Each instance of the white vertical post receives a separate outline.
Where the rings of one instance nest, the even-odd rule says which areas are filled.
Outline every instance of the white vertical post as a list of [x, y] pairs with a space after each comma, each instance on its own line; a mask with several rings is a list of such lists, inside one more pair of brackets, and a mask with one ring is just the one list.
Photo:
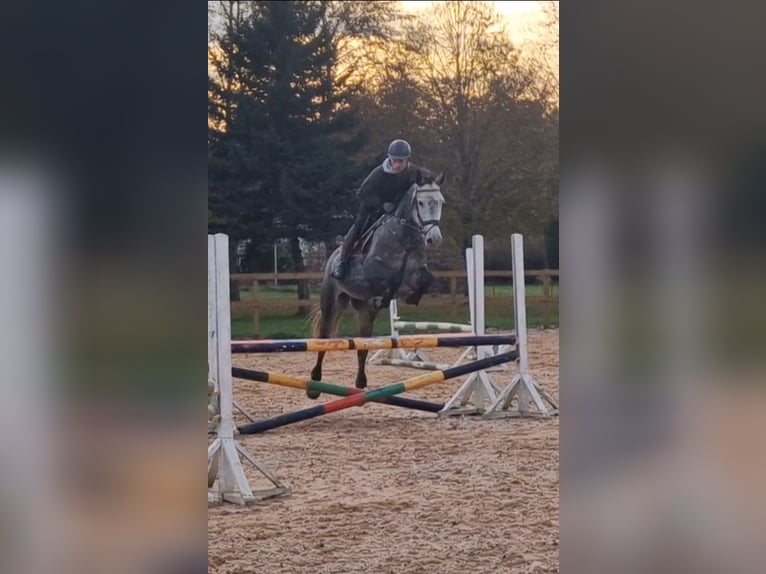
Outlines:
[[390, 301], [389, 306], [389, 313], [390, 329], [391, 337], [398, 337], [398, 331], [395, 324], [399, 320], [398, 309], [398, 302], [396, 298], [395, 298]]
[[528, 373], [527, 340], [526, 306], [525, 299], [525, 277], [523, 247], [523, 238], [521, 234], [513, 234], [511, 239], [512, 245], [512, 266], [514, 301], [514, 313], [516, 337], [516, 344], [519, 357], [519, 368], [521, 372]]
[[220, 420], [216, 439], [210, 446], [208, 453], [208, 461], [217, 460], [213, 455], [217, 454], [219, 490], [221, 499], [232, 498], [238, 495], [243, 503], [254, 501], [252, 491], [240, 463], [234, 442], [233, 399], [230, 350], [231, 344], [228, 261], [228, 237], [222, 233], [208, 237], [208, 334], [211, 354], [209, 358], [211, 374], [219, 394], [220, 408]]
[[228, 237], [223, 234], [215, 234], [212, 239], [213, 260], [215, 264], [215, 272], [212, 278], [212, 283], [215, 312], [213, 318], [211, 336], [213, 344], [212, 370], [221, 398], [221, 423], [218, 433], [219, 438], [233, 438], [234, 431], [232, 401], [233, 397], [231, 367], [231, 354], [230, 295], [228, 269], [222, 262], [228, 262]]
[[[404, 349], [389, 349], [385, 350], [381, 349], [376, 351], [368, 359], [368, 364], [385, 364], [380, 362], [385, 359], [406, 360], [411, 359]], [[395, 298], [389, 302], [389, 313], [390, 337], [398, 337], [399, 334], [395, 323], [399, 320], [398, 309], [398, 300]]]
[[[526, 320], [525, 275], [523, 243], [523, 236], [519, 234], [512, 234], [511, 240], [512, 256], [512, 261], [514, 316], [516, 339], [516, 346], [518, 357], [519, 372], [524, 376], [529, 373], [527, 350], [527, 324]], [[520, 408], [523, 412], [529, 410], [530, 395], [525, 385], [520, 385], [517, 392]]]
[[[482, 235], [473, 235], [472, 240], [472, 247], [466, 250], [467, 265], [469, 288], [469, 297], [470, 319], [474, 334], [481, 336], [486, 335], [485, 280], [484, 243]], [[473, 348], [476, 359], [486, 358], [496, 353], [491, 347], [485, 346], [480, 348]], [[505, 371], [509, 368], [503, 364], [487, 369], [488, 372], [497, 371]], [[461, 355], [459, 362], [461, 362], [466, 355]]]
[[274, 256], [274, 287], [278, 286], [278, 253], [277, 242], [274, 242], [273, 248]]
[[475, 275], [474, 271], [475, 267], [474, 260], [474, 252], [472, 247], [465, 250], [467, 281], [468, 296], [469, 298], [469, 321], [474, 335], [479, 334], [476, 332], [475, 313], [475, 306], [474, 302], [475, 298]]
[[[232, 366], [231, 361], [231, 331], [228, 236], [222, 234], [208, 235], [208, 329], [209, 369], [219, 396], [220, 418], [216, 438], [208, 448], [208, 466], [217, 465], [218, 489], [217, 496], [208, 491], [208, 503], [226, 500], [242, 504], [269, 497], [288, 493], [288, 489], [282, 486], [276, 478], [245, 449], [235, 441], [234, 435]], [[239, 455], [243, 456], [271, 481], [275, 488], [254, 493], [243, 470]]]
[[[512, 234], [512, 263], [514, 306], [514, 313], [516, 344], [518, 355], [519, 372], [513, 378], [508, 386], [504, 389], [486, 412], [484, 417], [515, 416], [531, 416], [550, 417], [558, 414], [558, 405], [542, 390], [529, 372], [527, 349], [527, 334], [525, 292], [525, 282], [523, 252], [523, 238], [521, 234]], [[517, 401], [517, 409], [510, 408], [514, 397]], [[530, 409], [533, 404], [536, 410]]]
[[[466, 250], [466, 255], [468, 275], [469, 303], [472, 313], [471, 319], [474, 335], [484, 335], [485, 331], [484, 304], [484, 251], [483, 236], [475, 234], [472, 238], [472, 247]], [[487, 403], [491, 404], [495, 402], [498, 394], [498, 390], [485, 371], [478, 371], [471, 374], [459, 389], [445, 404], [439, 415], [464, 414], [469, 401], [473, 397], [473, 407], [467, 408], [471, 412], [483, 412]], [[487, 346], [475, 347], [477, 359], [485, 358], [492, 353]]]
[[[417, 349], [393, 349], [389, 350], [380, 350], [376, 352], [373, 358], [380, 356], [398, 360], [418, 360]], [[389, 303], [390, 336], [394, 338], [398, 337], [399, 333], [396, 324], [400, 319], [398, 309], [398, 299], [394, 298]]]
[[[473, 312], [472, 323], [476, 336], [485, 336], [484, 280], [484, 247], [483, 236], [475, 234], [472, 238], [473, 266]], [[477, 359], [482, 359], [490, 354], [489, 349], [485, 346], [477, 348]]]
[[[474, 271], [475, 267], [474, 254], [474, 248], [470, 247], [465, 250], [467, 288], [468, 292], [469, 306], [469, 324], [473, 335], [477, 335], [475, 321], [476, 307], [474, 302], [475, 296], [475, 275]], [[455, 362], [450, 366], [456, 366], [463, 363], [467, 359], [473, 360], [477, 358], [476, 347], [466, 347]]]

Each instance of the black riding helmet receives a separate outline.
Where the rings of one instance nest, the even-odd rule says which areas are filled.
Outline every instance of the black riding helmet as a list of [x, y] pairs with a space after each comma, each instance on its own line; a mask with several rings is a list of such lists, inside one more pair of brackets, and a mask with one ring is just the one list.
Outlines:
[[408, 159], [411, 154], [411, 148], [408, 142], [402, 139], [398, 139], [391, 142], [388, 148], [388, 156], [395, 159]]

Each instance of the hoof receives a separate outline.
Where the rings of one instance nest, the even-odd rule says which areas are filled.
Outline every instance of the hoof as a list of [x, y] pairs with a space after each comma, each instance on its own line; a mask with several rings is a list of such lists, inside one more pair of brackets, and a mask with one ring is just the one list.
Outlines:
[[311, 399], [317, 399], [322, 394], [318, 391], [306, 390], [306, 396]]

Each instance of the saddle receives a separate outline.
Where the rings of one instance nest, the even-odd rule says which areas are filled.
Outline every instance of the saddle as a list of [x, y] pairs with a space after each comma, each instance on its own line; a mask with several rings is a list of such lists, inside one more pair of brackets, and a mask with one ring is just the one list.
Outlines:
[[372, 238], [376, 229], [380, 227], [385, 219], [389, 215], [385, 213], [376, 219], [373, 223], [358, 239], [352, 251], [352, 254], [357, 254], [366, 255], [369, 250]]

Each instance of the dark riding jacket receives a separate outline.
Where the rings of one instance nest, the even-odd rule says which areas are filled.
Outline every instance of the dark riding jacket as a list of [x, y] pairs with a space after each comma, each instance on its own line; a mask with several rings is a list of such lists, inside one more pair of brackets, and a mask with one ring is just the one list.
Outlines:
[[428, 170], [410, 163], [404, 170], [398, 173], [389, 173], [385, 171], [383, 163], [376, 167], [362, 183], [356, 194], [359, 201], [359, 209], [356, 220], [349, 233], [353, 233], [357, 237], [363, 233], [383, 212], [384, 203], [390, 203], [396, 206], [410, 187], [414, 184], [425, 179], [433, 178], [433, 174]]

